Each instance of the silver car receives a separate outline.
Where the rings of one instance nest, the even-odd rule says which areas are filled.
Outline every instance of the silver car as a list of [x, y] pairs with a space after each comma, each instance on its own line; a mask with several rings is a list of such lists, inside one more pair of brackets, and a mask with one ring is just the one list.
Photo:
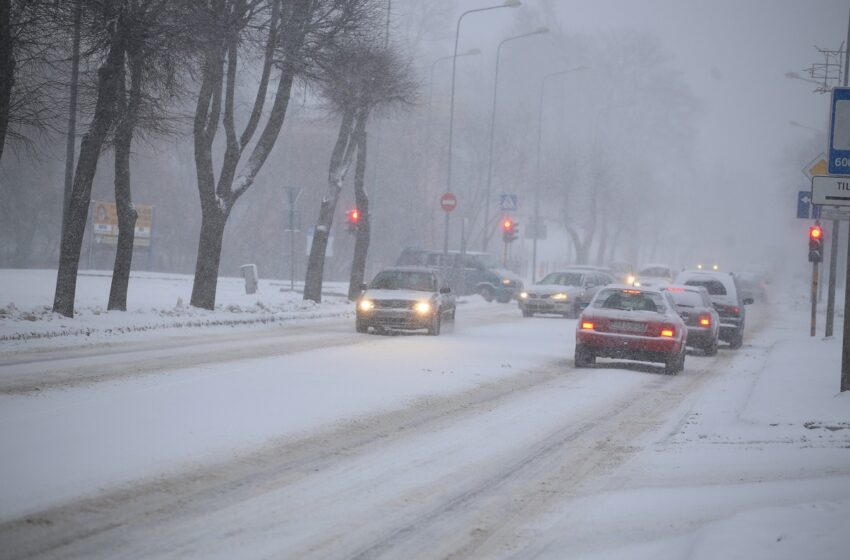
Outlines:
[[370, 284], [362, 286], [363, 291], [356, 303], [356, 332], [366, 333], [371, 328], [380, 333], [386, 329], [403, 329], [407, 330], [426, 329], [429, 335], [439, 336], [443, 323], [448, 322], [453, 325], [456, 311], [455, 298], [442, 276], [432, 269], [421, 267], [395, 267], [382, 270], [375, 277]]
[[550, 273], [538, 282], [519, 294], [518, 305], [524, 317], [530, 317], [537, 313], [550, 314], [558, 314], [568, 317], [578, 317], [583, 307], [587, 305], [600, 288], [614, 281], [607, 273], [589, 268], [582, 268], [578, 267]]

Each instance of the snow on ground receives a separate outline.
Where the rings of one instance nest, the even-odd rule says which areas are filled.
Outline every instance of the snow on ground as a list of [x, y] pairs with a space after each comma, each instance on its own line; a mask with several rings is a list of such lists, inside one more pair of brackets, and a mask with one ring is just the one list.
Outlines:
[[[723, 372], [688, 399], [663, 427], [640, 441], [643, 451], [564, 506], [529, 524], [526, 530], [532, 551], [540, 558], [646, 559], [711, 558], [846, 558], [850, 545], [850, 392], [839, 393], [841, 339], [809, 338], [807, 308], [792, 302], [773, 306], [767, 326], [738, 352], [722, 351], [716, 365]], [[463, 329], [448, 337], [378, 337], [354, 350], [341, 348], [286, 357], [285, 371], [278, 359], [246, 360], [41, 394], [0, 396], [0, 520], [117, 484], [164, 473], [173, 468], [258, 445], [273, 438], [289, 437], [379, 411], [403, 407], [431, 395], [462, 391], [515, 369], [571, 357], [573, 321], [562, 321], [563, 330], [537, 320], [523, 323], [526, 344], [513, 344], [518, 325], [510, 323]], [[239, 279], [220, 280], [219, 309], [208, 314], [175, 306], [179, 296], [187, 302], [191, 278], [174, 275], [137, 275], [131, 285], [130, 313], [102, 313], [109, 279], [99, 275], [81, 278], [78, 306], [81, 316], [67, 321], [37, 309], [48, 304], [54, 276], [46, 271], [0, 271], [0, 301], [10, 303], [0, 321], [0, 351], [35, 342], [14, 339], [15, 334], [73, 332], [75, 328], [113, 334], [142, 325], [169, 327], [195, 317], [250, 319], [251, 315], [311, 316], [351, 313], [343, 295], [306, 311], [298, 298], [270, 282], [261, 282], [259, 294], [245, 296]], [[387, 356], [381, 367], [367, 367], [368, 356]], [[510, 361], [501, 359], [505, 347], [513, 348]], [[83, 338], [62, 336], [63, 344]], [[632, 371], [624, 379], [641, 377]]]
[[289, 282], [260, 278], [256, 294], [246, 294], [243, 278], [220, 278], [218, 282], [216, 310], [208, 311], [189, 306], [193, 277], [187, 275], [133, 271], [128, 290], [127, 312], [106, 311], [112, 273], [104, 271], [81, 271], [78, 279], [74, 319], [69, 319], [51, 311], [57, 271], [0, 269], [0, 343], [25, 340], [46, 340], [60, 336], [67, 343], [69, 335], [90, 341], [117, 334], [136, 333], [165, 329], [200, 327], [260, 326], [281, 321], [353, 315], [353, 307], [347, 299], [347, 283], [325, 283], [322, 305], [302, 300], [302, 284], [296, 283], [294, 292]]

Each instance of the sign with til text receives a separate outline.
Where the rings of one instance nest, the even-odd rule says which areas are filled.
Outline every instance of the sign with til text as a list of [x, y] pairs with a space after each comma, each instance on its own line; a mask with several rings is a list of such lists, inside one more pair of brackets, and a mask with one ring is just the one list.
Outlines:
[[814, 176], [812, 179], [812, 204], [828, 206], [850, 206], [850, 176]]

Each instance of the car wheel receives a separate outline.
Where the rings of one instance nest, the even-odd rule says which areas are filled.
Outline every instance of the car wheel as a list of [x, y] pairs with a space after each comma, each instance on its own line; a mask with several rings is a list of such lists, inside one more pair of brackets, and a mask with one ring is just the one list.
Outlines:
[[588, 367], [594, 364], [596, 359], [594, 354], [583, 346], [581, 345], [576, 345], [575, 354], [574, 359], [575, 367], [580, 368]]
[[522, 316], [525, 317], [533, 317], [534, 313], [528, 310], [524, 309], [522, 309]]
[[368, 331], [368, 324], [364, 321], [357, 319], [356, 322], [356, 332], [361, 333], [367, 333]]
[[438, 336], [440, 334], [441, 326], [441, 313], [437, 312], [433, 316], [430, 324], [427, 329], [428, 335], [434, 336]]
[[715, 337], [708, 345], [703, 348], [704, 352], [706, 356], [713, 356], [717, 354], [718, 350], [718, 341]]
[[481, 295], [484, 300], [488, 302], [492, 302], [494, 298], [494, 291], [492, 287], [486, 286], [481, 286], [478, 291], [479, 295]]
[[682, 351], [674, 355], [669, 356], [665, 364], [665, 374], [670, 375], [674, 375], [678, 373], [684, 369], [685, 352]]
[[743, 331], [737, 331], [729, 341], [730, 348], [734, 349], [738, 349], [742, 347], [743, 343]]

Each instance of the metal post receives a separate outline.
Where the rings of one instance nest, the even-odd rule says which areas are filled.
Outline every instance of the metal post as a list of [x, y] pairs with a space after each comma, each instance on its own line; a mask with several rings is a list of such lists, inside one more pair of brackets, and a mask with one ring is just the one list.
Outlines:
[[493, 163], [494, 139], [495, 122], [497, 102], [497, 96], [499, 80], [500, 56], [502, 46], [506, 43], [519, 39], [549, 32], [549, 28], [543, 27], [531, 32], [506, 38], [499, 43], [497, 50], [491, 111], [491, 116], [489, 134], [488, 169], [485, 193], [485, 204], [483, 234], [483, 243], [482, 248], [483, 252], [487, 252], [491, 228], [490, 219], [490, 205], [492, 196], [491, 191]]
[[543, 121], [542, 119], [545, 88], [548, 79], [569, 73], [586, 69], [587, 68], [583, 66], [567, 70], [548, 74], [542, 78], [540, 91], [538, 111], [538, 133], [536, 151], [536, 164], [534, 198], [534, 235], [532, 239], [532, 265], [531, 278], [532, 284], [536, 282], [538, 237], [541, 229], [540, 224], [539, 204], [541, 176], [541, 148]]
[[816, 326], [817, 304], [818, 285], [819, 277], [819, 269], [818, 262], [813, 262], [811, 291], [811, 311], [810, 334], [812, 337], [816, 336]]
[[[850, 287], [850, 228], [848, 228], [848, 241], [845, 283], [845, 295], [842, 348], [842, 358], [840, 392], [842, 392], [850, 390], [850, 298], [847, 297], [847, 292]], [[844, 85], [848, 85], [848, 71], [850, 68], [850, 17], [848, 21], [846, 48], [849, 50], [845, 55], [844, 66]]]
[[[461, 14], [457, 20], [454, 47], [452, 61], [452, 71], [450, 105], [447, 174], [446, 187], [446, 192], [452, 193], [452, 167], [453, 129], [455, 97], [456, 69], [458, 50], [459, 33], [462, 20], [467, 15], [473, 13], [508, 7], [517, 7], [522, 3], [517, 0], [508, 0], [504, 4], [469, 10]], [[444, 253], [448, 253], [449, 219], [449, 215], [447, 212], [445, 221], [444, 244]]]

